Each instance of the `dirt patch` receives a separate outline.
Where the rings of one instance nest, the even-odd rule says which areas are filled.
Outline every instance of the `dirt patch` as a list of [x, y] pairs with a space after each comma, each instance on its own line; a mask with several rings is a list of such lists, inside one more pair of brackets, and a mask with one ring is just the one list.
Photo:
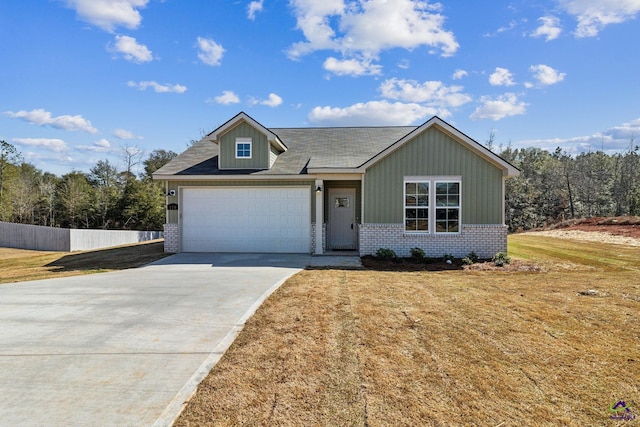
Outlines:
[[605, 233], [614, 236], [619, 236], [640, 239], [640, 217], [634, 216], [625, 216], [623, 217], [595, 217], [571, 220], [565, 221], [548, 227], [545, 231], [562, 230], [569, 231], [574, 230], [586, 232], [594, 232]]

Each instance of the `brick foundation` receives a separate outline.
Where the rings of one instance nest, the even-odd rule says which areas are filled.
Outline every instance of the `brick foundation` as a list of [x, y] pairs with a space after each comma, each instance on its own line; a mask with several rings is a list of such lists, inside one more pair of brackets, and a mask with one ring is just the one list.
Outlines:
[[423, 249], [427, 257], [440, 257], [446, 254], [450, 254], [456, 257], [465, 257], [472, 251], [482, 258], [490, 258], [498, 252], [507, 252], [507, 227], [503, 225], [463, 225], [461, 233], [453, 235], [431, 234], [423, 235], [405, 233], [403, 224], [361, 224], [359, 229], [360, 255], [374, 255], [379, 248], [388, 248], [394, 250], [398, 256], [405, 257], [410, 256], [410, 249], [416, 247]]
[[164, 224], [164, 252], [171, 253], [177, 253], [179, 250], [179, 229], [178, 224]]
[[[316, 236], [315, 232], [316, 224], [312, 222], [311, 227], [311, 243], [310, 252], [311, 254], [315, 254], [315, 236]], [[323, 241], [322, 244], [323, 252], [326, 251], [326, 224], [327, 223], [323, 224], [322, 237]]]

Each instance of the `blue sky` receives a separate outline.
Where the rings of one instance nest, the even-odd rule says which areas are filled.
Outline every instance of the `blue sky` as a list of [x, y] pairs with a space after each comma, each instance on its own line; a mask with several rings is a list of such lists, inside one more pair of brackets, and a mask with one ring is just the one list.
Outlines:
[[640, 140], [640, 0], [443, 1], [399, 0], [244, 0], [234, 1], [134, 0], [0, 0], [0, 138], [16, 146], [26, 160], [43, 170], [61, 175], [72, 170], [87, 171], [100, 159], [122, 166], [124, 150], [141, 152], [143, 156], [156, 149], [184, 152], [190, 140], [198, 139], [243, 110], [267, 127], [419, 125], [436, 114], [483, 144], [493, 131], [496, 144], [553, 149], [558, 146], [573, 154], [590, 150], [619, 151]]

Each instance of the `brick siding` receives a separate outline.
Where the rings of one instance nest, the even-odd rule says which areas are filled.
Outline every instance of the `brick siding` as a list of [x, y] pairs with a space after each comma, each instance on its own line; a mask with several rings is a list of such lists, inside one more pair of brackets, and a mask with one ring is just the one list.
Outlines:
[[177, 253], [179, 250], [179, 229], [178, 224], [164, 224], [164, 252], [171, 253]]
[[432, 234], [422, 235], [405, 233], [403, 224], [361, 224], [359, 229], [360, 255], [374, 255], [379, 248], [388, 248], [394, 250], [398, 256], [403, 257], [410, 256], [410, 249], [416, 247], [423, 249], [427, 257], [440, 257], [446, 254], [450, 254], [456, 257], [465, 257], [472, 251], [482, 258], [490, 258], [498, 252], [507, 252], [507, 227], [502, 225], [463, 225], [461, 233], [453, 235]]

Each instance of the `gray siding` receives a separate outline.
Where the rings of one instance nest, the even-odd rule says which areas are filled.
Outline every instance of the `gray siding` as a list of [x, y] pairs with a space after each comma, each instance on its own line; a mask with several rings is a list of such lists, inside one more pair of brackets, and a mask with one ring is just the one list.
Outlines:
[[[219, 160], [220, 169], [269, 169], [270, 165], [270, 154], [269, 143], [266, 136], [245, 122], [242, 122], [230, 130], [220, 137], [220, 154]], [[235, 141], [239, 138], [252, 138], [252, 155], [251, 159], [235, 159]]]
[[[311, 188], [311, 221], [315, 222], [315, 181], [288, 181], [284, 180], [278, 181], [269, 181], [240, 180], [236, 181], [175, 181], [169, 182], [169, 190], [176, 190], [176, 196], [169, 196], [167, 203], [179, 203], [178, 196], [178, 187], [231, 187], [235, 186], [240, 187], [281, 186], [302, 186]], [[180, 204], [178, 211], [167, 211], [167, 223], [172, 224], [177, 224], [180, 210]]]
[[275, 162], [279, 153], [278, 151], [273, 145], [269, 144], [270, 151], [269, 154], [269, 168], [271, 168]]
[[403, 180], [405, 176], [462, 176], [462, 224], [502, 224], [502, 186], [503, 172], [495, 166], [437, 128], [432, 127], [410, 141], [393, 153], [372, 166], [367, 170], [364, 183], [365, 199], [365, 223], [393, 224], [403, 223]]

